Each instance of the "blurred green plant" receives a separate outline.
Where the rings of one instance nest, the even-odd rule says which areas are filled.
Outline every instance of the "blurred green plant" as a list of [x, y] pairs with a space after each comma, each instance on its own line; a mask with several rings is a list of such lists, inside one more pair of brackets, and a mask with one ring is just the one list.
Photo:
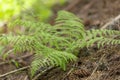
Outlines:
[[[24, 0], [0, 0], [0, 10], [1, 8], [0, 13], [0, 21], [8, 21], [12, 19], [12, 18], [17, 16], [20, 15], [23, 17], [27, 18], [29, 19], [34, 17], [32, 16], [31, 18], [31, 15], [27, 15], [27, 13], [29, 13], [38, 17], [38, 19], [39, 17], [41, 21], [45, 20], [52, 15], [51, 7], [55, 4], [58, 3], [62, 4], [67, 0], [28, 0], [30, 1]], [[25, 12], [23, 15], [22, 11]]]
[[0, 0], [0, 10], [1, 8], [0, 13], [0, 21], [9, 21], [7, 20], [12, 19], [10, 18], [19, 14], [22, 8], [21, 6], [22, 4], [22, 0]]

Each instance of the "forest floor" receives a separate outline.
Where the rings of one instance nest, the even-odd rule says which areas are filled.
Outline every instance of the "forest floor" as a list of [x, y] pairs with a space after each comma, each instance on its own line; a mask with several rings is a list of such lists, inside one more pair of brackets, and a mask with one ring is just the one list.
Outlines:
[[[75, 63], [70, 63], [68, 66], [66, 71], [63, 71], [59, 68], [54, 68], [49, 70], [42, 75], [40, 76], [38, 80], [120, 80], [120, 45], [112, 46], [105, 45], [107, 46], [103, 47], [102, 47], [99, 49], [94, 46], [90, 48], [85, 48], [79, 51], [79, 58], [77, 62]], [[77, 16], [82, 19], [86, 29], [98, 29], [103, 28], [104, 25], [110, 21], [115, 19], [116, 16], [120, 15], [120, 0], [69, 0], [71, 1], [67, 3], [63, 6], [55, 5], [53, 8], [54, 16], [51, 17], [50, 22], [52, 25], [54, 22], [54, 18], [56, 17], [56, 13], [60, 10], [65, 10], [69, 11], [73, 13]], [[0, 76], [0, 80], [30, 80], [29, 77], [30, 73], [29, 71], [29, 67], [26, 66], [30, 64], [32, 56], [32, 55], [33, 54], [26, 53], [20, 57], [19, 58], [12, 55], [9, 57], [8, 61], [2, 61], [4, 60], [0, 58], [0, 75], [5, 74], [5, 76]], [[11, 71], [13, 71], [18, 68], [16, 67], [14, 62], [10, 62], [9, 59], [13, 59], [17, 60], [20, 64], [21, 67], [25, 66], [23, 70], [21, 70], [16, 73], [12, 72], [14, 73], [9, 75], [10, 70]], [[115, 25], [105, 27], [108, 29], [113, 29], [120, 30], [120, 23], [117, 23]], [[118, 22], [120, 21], [120, 18], [119, 20]]]

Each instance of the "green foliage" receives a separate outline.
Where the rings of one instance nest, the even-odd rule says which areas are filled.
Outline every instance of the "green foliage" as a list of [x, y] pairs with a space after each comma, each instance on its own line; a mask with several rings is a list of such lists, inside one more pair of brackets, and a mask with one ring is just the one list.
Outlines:
[[0, 38], [0, 42], [5, 45], [9, 45], [13, 47], [12, 51], [16, 53], [19, 52], [29, 51], [35, 53], [35, 56], [33, 61], [31, 64], [31, 71], [33, 76], [37, 70], [41, 67], [55, 66], [59, 66], [64, 70], [66, 70], [66, 63], [67, 65], [70, 61], [74, 61], [77, 59], [77, 55], [74, 54], [78, 53], [79, 49], [85, 47], [89, 47], [93, 45], [96, 43], [98, 47], [103, 46], [106, 44], [120, 44], [120, 40], [114, 39], [113, 37], [118, 35], [119, 37], [120, 33], [119, 31], [111, 30], [86, 30], [85, 31], [84, 26], [81, 21], [81, 20], [71, 13], [64, 11], [60, 11], [58, 14], [58, 18], [57, 16], [55, 25], [46, 24], [41, 22], [35, 22], [19, 20], [12, 22], [11, 26], [16, 26], [14, 25], [22, 26], [25, 28], [25, 32], [17, 35], [12, 33], [7, 35], [1, 35]]
[[[9, 1], [8, 0], [5, 0], [4, 1], [2, 0], [0, 1], [0, 9], [2, 10], [0, 11], [0, 19], [3, 19], [4, 20], [4, 19], [9, 19], [9, 17], [13, 16], [13, 14], [18, 14], [19, 13], [19, 6], [16, 6], [16, 4], [15, 5], [16, 1], [12, 2], [12, 0], [9, 0]], [[13, 6], [16, 6], [15, 10], [13, 9]], [[12, 7], [11, 5], [13, 5]], [[7, 12], [7, 15], [6, 15]], [[11, 5], [10, 4], [11, 4]]]
[[[67, 0], [28, 0], [30, 1], [24, 0], [0, 0], [0, 21], [8, 21], [12, 19], [14, 17], [22, 16], [20, 17], [24, 18], [23, 17], [26, 19], [33, 19], [33, 16], [39, 18], [40, 18], [41, 21], [45, 21], [46, 19], [52, 15], [52, 13], [51, 9], [54, 4], [58, 3], [62, 4]], [[31, 16], [32, 14], [32, 18]], [[34, 16], [35, 15], [37, 16]]]
[[[52, 12], [51, 8], [52, 8], [54, 4], [62, 5], [66, 0], [35, 0], [34, 4], [32, 6], [27, 12], [28, 13], [29, 11], [30, 15], [32, 12], [32, 15], [36, 18], [38, 19], [36, 20], [45, 21], [51, 16], [52, 16]], [[31, 19], [29, 18], [31, 15], [26, 17], [28, 17], [28, 19]], [[33, 18], [32, 17], [32, 19], [33, 19]]]
[[99, 49], [101, 47], [99, 46], [104, 46], [106, 44], [110, 44], [115, 45], [116, 44], [120, 44], [120, 40], [114, 39], [114, 36], [119, 36], [120, 35], [120, 31], [112, 30], [100, 29], [96, 30], [92, 29], [93, 30], [86, 30], [86, 35], [85, 35], [83, 40], [80, 41], [82, 42], [78, 41], [78, 44], [82, 44], [78, 46], [81, 48], [86, 46], [87, 47], [88, 47], [92, 46], [94, 43], [98, 43], [95, 45], [97, 45]]

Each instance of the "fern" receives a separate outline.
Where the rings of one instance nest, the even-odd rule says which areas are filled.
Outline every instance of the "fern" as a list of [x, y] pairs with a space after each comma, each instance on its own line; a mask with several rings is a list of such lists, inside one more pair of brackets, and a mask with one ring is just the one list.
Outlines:
[[[110, 44], [115, 45], [113, 44], [119, 44], [119, 42], [120, 40], [114, 39], [114, 35], [115, 36], [119, 35], [118, 36], [120, 35], [120, 31], [112, 30], [104, 30], [106, 29], [102, 30], [104, 29], [96, 30], [92, 29], [94, 30], [90, 30], [86, 31], [86, 37], [87, 37], [85, 41], [86, 41], [86, 46], [88, 46], [88, 47], [95, 43], [96, 41], [99, 49], [100, 45], [103, 46], [106, 44]], [[117, 43], [116, 42], [117, 40]]]
[[32, 69], [33, 73], [32, 71], [33, 75], [35, 71], [36, 72], [40, 67], [51, 66], [59, 66], [64, 70], [66, 70], [66, 65], [68, 62], [69, 61], [74, 61], [78, 58], [76, 56], [71, 53], [63, 52], [65, 51], [60, 51], [48, 48], [44, 47], [46, 48], [39, 51], [38, 52], [35, 56], [35, 59], [32, 63]]
[[[14, 34], [14, 33], [6, 35], [5, 34], [0, 36], [0, 40], [1, 44], [8, 45], [12, 46], [13, 49], [12, 50], [14, 53], [28, 51], [35, 53], [33, 62], [31, 64], [31, 71], [33, 76], [37, 70], [41, 67], [58, 66], [62, 68], [64, 70], [66, 70], [66, 63], [67, 65], [70, 61], [74, 61], [77, 59], [77, 55], [74, 54], [78, 53], [79, 49], [85, 47], [89, 47], [96, 43], [98, 47], [104, 46], [106, 44], [112, 44], [112, 45], [116, 44], [120, 44], [120, 40], [118, 39], [114, 39], [114, 36], [118, 35], [118, 36], [120, 35], [120, 31], [110, 30], [85, 30], [81, 20], [71, 13], [65, 11], [61, 11], [58, 13], [58, 17], [56, 19], [55, 25], [52, 26], [52, 25], [39, 22], [35, 22], [19, 20], [19, 19], [13, 22], [12, 22], [11, 26], [16, 26], [16, 25], [20, 26], [25, 27], [25, 32], [20, 34]], [[11, 50], [7, 52], [9, 53], [10, 52], [11, 54]]]

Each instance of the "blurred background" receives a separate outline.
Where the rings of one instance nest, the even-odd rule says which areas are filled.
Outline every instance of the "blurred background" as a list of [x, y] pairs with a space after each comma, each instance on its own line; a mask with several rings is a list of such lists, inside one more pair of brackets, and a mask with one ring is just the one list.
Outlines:
[[35, 20], [36, 19], [42, 21], [46, 21], [52, 14], [52, 10], [50, 9], [54, 6], [53, 5], [57, 4], [58, 5], [65, 5], [63, 4], [67, 1], [65, 0], [0, 0], [0, 23], [2, 24], [4, 22], [10, 21], [12, 19], [16, 19], [14, 18], [21, 17], [23, 19]]
[[[44, 22], [48, 22], [52, 24], [55, 22], [53, 20], [55, 19], [56, 15], [59, 10], [65, 10], [69, 11], [73, 13], [77, 16], [82, 19], [86, 27], [93, 27], [93, 25], [103, 25], [104, 23], [108, 22], [108, 20], [113, 18], [119, 14], [120, 12], [120, 0], [87, 0], [0, 0], [0, 27], [3, 26], [12, 20], [19, 18], [26, 20], [40, 21]], [[99, 26], [98, 27], [95, 28], [99, 28]]]

